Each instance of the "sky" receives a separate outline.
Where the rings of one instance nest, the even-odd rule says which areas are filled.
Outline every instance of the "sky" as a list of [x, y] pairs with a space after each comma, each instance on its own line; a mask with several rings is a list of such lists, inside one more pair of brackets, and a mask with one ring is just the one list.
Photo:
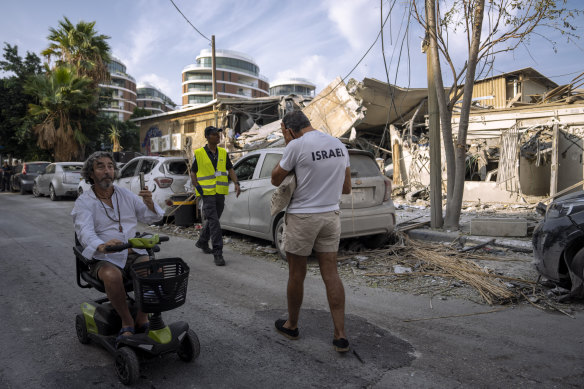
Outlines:
[[[151, 82], [177, 103], [181, 103], [181, 74], [184, 67], [194, 62], [201, 49], [210, 48], [209, 38], [214, 34], [217, 49], [228, 49], [242, 52], [252, 57], [260, 68], [260, 73], [271, 81], [287, 77], [303, 77], [317, 85], [317, 92], [339, 76], [360, 80], [367, 77], [389, 82], [400, 87], [426, 87], [426, 57], [420, 50], [423, 33], [417, 22], [409, 17], [406, 10], [407, 0], [274, 0], [173, 0], [176, 5], [205, 38], [192, 28], [169, 0], [26, 0], [12, 1], [2, 0], [0, 19], [0, 41], [18, 46], [21, 56], [27, 51], [39, 53], [48, 46], [47, 36], [51, 27], [56, 27], [65, 15], [74, 23], [81, 21], [95, 21], [97, 32], [110, 36], [109, 41], [113, 54], [124, 62], [128, 72], [138, 82]], [[584, 71], [584, 37], [571, 44], [557, 33], [546, 31], [512, 53], [497, 54], [490, 76], [531, 66], [558, 84], [565, 84]], [[465, 58], [463, 34], [454, 34], [449, 42], [457, 58]], [[380, 33], [381, 14], [386, 15], [395, 2], [391, 14], [383, 29], [383, 47], [380, 39], [369, 49]], [[584, 15], [579, 15], [575, 21], [579, 28], [575, 33], [583, 37]], [[567, 8], [584, 8], [580, 0], [569, 0]], [[557, 42], [556, 52], [549, 41]]]

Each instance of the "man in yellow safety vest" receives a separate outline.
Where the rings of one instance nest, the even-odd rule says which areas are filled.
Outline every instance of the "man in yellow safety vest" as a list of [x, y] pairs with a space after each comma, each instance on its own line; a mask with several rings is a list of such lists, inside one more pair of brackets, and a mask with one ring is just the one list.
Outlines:
[[[218, 146], [222, 129], [213, 126], [209, 126], [203, 131], [208, 145], [195, 150], [195, 156], [191, 172], [191, 177], [197, 196], [202, 196], [204, 214], [206, 219], [200, 236], [195, 246], [202, 249], [205, 254], [214, 254], [214, 263], [218, 266], [225, 266], [225, 261], [222, 254], [223, 242], [221, 228], [219, 220], [224, 209], [225, 197], [228, 193], [228, 176], [233, 181], [237, 198], [240, 194], [240, 186], [231, 161], [225, 149]], [[208, 246], [210, 239], [212, 243], [212, 248]]]

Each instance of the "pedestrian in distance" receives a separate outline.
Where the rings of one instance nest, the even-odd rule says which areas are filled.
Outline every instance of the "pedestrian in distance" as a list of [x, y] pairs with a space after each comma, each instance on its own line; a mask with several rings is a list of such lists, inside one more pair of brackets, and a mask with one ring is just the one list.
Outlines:
[[[225, 266], [223, 255], [223, 238], [219, 220], [224, 209], [225, 197], [228, 193], [229, 189], [228, 177], [233, 181], [237, 197], [241, 194], [240, 186], [231, 161], [225, 149], [218, 146], [222, 129], [211, 126], [207, 126], [203, 132], [207, 142], [205, 146], [195, 150], [194, 160], [191, 171], [191, 179], [197, 195], [201, 197], [203, 203], [202, 207], [205, 218], [205, 222], [195, 246], [207, 254], [213, 254], [215, 266]], [[208, 245], [211, 239], [212, 248]]]
[[307, 270], [307, 259], [314, 249], [318, 260], [322, 278], [325, 284], [328, 301], [334, 326], [333, 345], [336, 351], [345, 352], [350, 350], [344, 327], [345, 303], [344, 287], [337, 271], [337, 258], [341, 229], [339, 204], [341, 195], [351, 193], [351, 177], [348, 152], [345, 146], [336, 138], [314, 129], [309, 120], [301, 111], [292, 111], [283, 117], [281, 127], [286, 145], [281, 161], [273, 168], [271, 181], [273, 185], [278, 186], [290, 172], [295, 171], [297, 185], [287, 209], [285, 217], [284, 247], [289, 267], [289, 275], [287, 291], [288, 319], [279, 319], [274, 323], [278, 332], [291, 339], [299, 338], [298, 321], [304, 293], [303, 286]]
[[2, 177], [1, 184], [0, 186], [3, 191], [11, 191], [10, 182], [13, 171], [13, 167], [10, 165], [5, 160], [2, 170]]
[[150, 224], [160, 221], [165, 213], [152, 199], [152, 192], [147, 188], [141, 189], [138, 195], [124, 188], [114, 185], [113, 181], [117, 175], [118, 168], [111, 153], [99, 151], [92, 154], [85, 162], [81, 172], [82, 178], [92, 185], [92, 190], [85, 191], [76, 201], [72, 213], [77, 238], [84, 249], [82, 253], [85, 257], [97, 260], [90, 268], [91, 275], [103, 282], [107, 296], [122, 321], [122, 327], [119, 332], [118, 339], [137, 333], [149, 331], [148, 315], [139, 311], [134, 319], [127, 305], [124, 279], [129, 279], [132, 264], [149, 260], [146, 250], [132, 248], [119, 252], [108, 252], [106, 247], [123, 244], [135, 236], [136, 229], [139, 222]]

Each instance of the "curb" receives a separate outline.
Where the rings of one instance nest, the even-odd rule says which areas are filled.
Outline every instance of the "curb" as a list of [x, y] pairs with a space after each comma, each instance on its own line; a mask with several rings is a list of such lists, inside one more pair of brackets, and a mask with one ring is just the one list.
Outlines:
[[524, 253], [532, 253], [533, 249], [531, 241], [502, 237], [492, 237], [471, 235], [467, 235], [458, 231], [441, 231], [426, 229], [413, 229], [405, 232], [410, 239], [435, 242], [448, 243], [453, 243], [455, 240], [460, 239], [462, 243], [471, 246], [486, 243], [493, 239], [496, 240], [489, 245], [501, 247]]

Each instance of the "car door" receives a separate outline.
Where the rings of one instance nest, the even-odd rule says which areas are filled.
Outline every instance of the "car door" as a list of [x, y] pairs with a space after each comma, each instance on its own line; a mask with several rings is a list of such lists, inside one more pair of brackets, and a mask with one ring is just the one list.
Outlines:
[[49, 186], [56, 169], [56, 164], [49, 164], [45, 169], [43, 173], [39, 175], [37, 180], [38, 184], [38, 189], [41, 194], [45, 195], [49, 195]]
[[220, 220], [222, 226], [229, 226], [241, 229], [249, 229], [249, 211], [250, 189], [256, 168], [261, 155], [258, 153], [243, 158], [234, 165], [234, 170], [240, 184], [240, 188], [241, 192], [239, 197], [236, 196], [234, 185], [231, 181], [229, 185], [229, 193], [226, 197], [224, 211]]
[[256, 169], [259, 172], [256, 179], [252, 180], [249, 192], [249, 196], [250, 230], [256, 231], [271, 236], [271, 222], [272, 218], [271, 211], [271, 197], [276, 188], [271, 183], [271, 174], [273, 169], [280, 161], [282, 157], [282, 152], [272, 152], [268, 150], [264, 154]]
[[132, 180], [136, 177], [137, 173], [137, 169], [141, 159], [134, 159], [127, 164], [123, 167], [120, 173], [120, 177], [116, 180], [116, 184], [129, 190], [131, 190]]

